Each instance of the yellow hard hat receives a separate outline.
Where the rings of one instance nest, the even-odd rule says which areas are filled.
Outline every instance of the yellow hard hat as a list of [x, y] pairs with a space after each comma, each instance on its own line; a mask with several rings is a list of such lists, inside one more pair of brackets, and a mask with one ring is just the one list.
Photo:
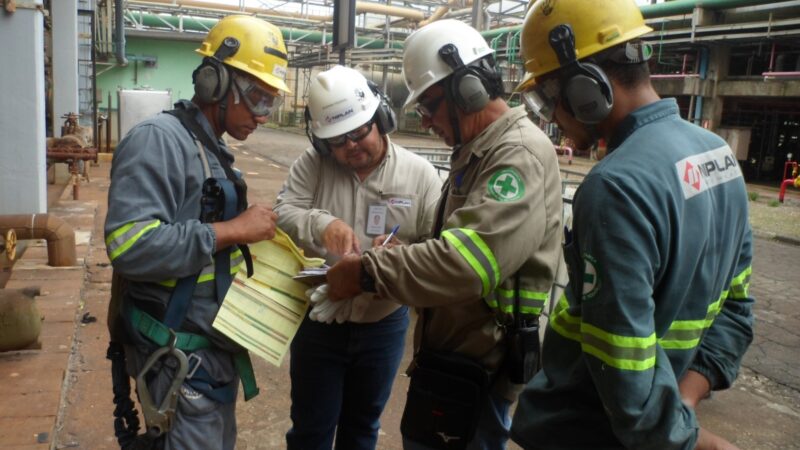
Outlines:
[[576, 57], [580, 60], [601, 51], [641, 36], [653, 30], [645, 22], [640, 10], [634, 0], [537, 0], [530, 4], [524, 22], [521, 35], [521, 54], [527, 74], [515, 91], [525, 91], [535, 83], [535, 79], [559, 68], [560, 64], [555, 51], [549, 41], [550, 31], [562, 24], [569, 24], [574, 32]]
[[223, 18], [212, 28], [196, 52], [204, 56], [213, 57], [226, 38], [235, 38], [239, 43], [238, 50], [232, 55], [224, 59], [223, 63], [247, 73], [262, 81], [272, 87], [285, 92], [290, 92], [285, 80], [288, 65], [287, 52], [281, 32], [279, 28], [261, 19], [255, 17], [243, 15], [231, 15]]

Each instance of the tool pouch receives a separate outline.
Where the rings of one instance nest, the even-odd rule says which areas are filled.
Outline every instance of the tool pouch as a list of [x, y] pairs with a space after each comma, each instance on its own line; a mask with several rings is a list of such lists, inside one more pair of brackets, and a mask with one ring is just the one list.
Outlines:
[[411, 373], [411, 380], [408, 392], [406, 405], [401, 423], [401, 431], [404, 437], [434, 449], [464, 449], [474, 436], [482, 408], [487, 401], [490, 382], [490, 375], [481, 365], [467, 357], [453, 353], [436, 352], [423, 349], [415, 356], [416, 366]]
[[508, 342], [508, 352], [505, 359], [506, 369], [510, 382], [514, 384], [526, 384], [538, 371], [540, 367], [540, 344], [539, 327], [538, 322], [533, 322], [521, 327], [510, 331], [507, 336]]

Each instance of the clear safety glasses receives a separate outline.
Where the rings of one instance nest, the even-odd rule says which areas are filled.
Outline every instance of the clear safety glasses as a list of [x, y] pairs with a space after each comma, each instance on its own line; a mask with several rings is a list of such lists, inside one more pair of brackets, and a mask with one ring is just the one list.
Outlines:
[[269, 116], [274, 109], [279, 107], [283, 101], [283, 96], [273, 94], [262, 88], [255, 82], [243, 76], [234, 74], [233, 79], [236, 89], [243, 99], [245, 104], [254, 116]]
[[415, 107], [416, 112], [422, 117], [430, 119], [435, 114], [445, 97], [442, 94], [442, 96], [432, 99], [426, 102], [421, 101], [416, 104]]
[[526, 91], [522, 93], [522, 99], [528, 109], [536, 114], [542, 119], [548, 122], [552, 122], [555, 110], [561, 95], [561, 86], [557, 79], [553, 78], [539, 82]]
[[337, 147], [342, 146], [346, 143], [347, 139], [355, 143], [365, 138], [372, 130], [373, 120], [371, 120], [363, 125], [347, 133], [330, 138], [325, 139], [330, 146], [335, 146]]

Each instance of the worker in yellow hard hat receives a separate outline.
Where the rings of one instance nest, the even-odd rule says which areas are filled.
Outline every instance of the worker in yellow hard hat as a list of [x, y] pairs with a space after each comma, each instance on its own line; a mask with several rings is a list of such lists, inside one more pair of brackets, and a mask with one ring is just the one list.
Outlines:
[[752, 255], [752, 237], [748, 217], [748, 202], [742, 173], [732, 152], [723, 138], [681, 119], [675, 99], [660, 99], [650, 82], [648, 64], [651, 49], [639, 39], [650, 31], [634, 0], [538, 0], [531, 4], [522, 29], [521, 48], [527, 76], [518, 88], [528, 106], [544, 120], [555, 122], [578, 149], [588, 149], [598, 138], [607, 142], [607, 154], [587, 175], [573, 198], [573, 228], [565, 234], [564, 256], [569, 270], [569, 283], [562, 298], [556, 299], [544, 340], [542, 368], [520, 395], [512, 426], [512, 439], [527, 449], [629, 448], [646, 449], [736, 449], [731, 443], [699, 426], [694, 407], [713, 390], [729, 388], [736, 378], [741, 360], [753, 337], [752, 299], [748, 293]]
[[[195, 94], [191, 101], [181, 100], [172, 109], [138, 124], [124, 137], [114, 152], [105, 228], [107, 252], [114, 269], [109, 325], [112, 340], [108, 353], [112, 366], [115, 401], [115, 432], [122, 448], [175, 449], [234, 449], [236, 440], [235, 407], [239, 383], [247, 401], [258, 393], [249, 357], [243, 348], [211, 327], [234, 275], [246, 264], [249, 277], [253, 270], [247, 244], [274, 238], [277, 216], [267, 204], [248, 205], [246, 183], [232, 166], [234, 158], [222, 138], [223, 133], [244, 141], [281, 103], [287, 64], [286, 49], [279, 29], [255, 17], [236, 15], [221, 19], [210, 31], [197, 52], [205, 57], [193, 74]], [[137, 436], [138, 420], [129, 398], [129, 375], [136, 378], [136, 387], [144, 418], [145, 434]]]

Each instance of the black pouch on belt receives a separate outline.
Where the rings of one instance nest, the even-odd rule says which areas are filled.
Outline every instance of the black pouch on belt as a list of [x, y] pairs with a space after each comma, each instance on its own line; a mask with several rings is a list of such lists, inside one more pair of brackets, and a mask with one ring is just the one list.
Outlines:
[[481, 411], [487, 399], [490, 383], [489, 373], [478, 363], [462, 355], [421, 349], [415, 359], [416, 366], [411, 373], [411, 380], [407, 396], [407, 400], [401, 423], [401, 433], [408, 439], [435, 449], [464, 449], [474, 436]]
[[507, 336], [508, 342], [508, 351], [505, 362], [509, 379], [512, 384], [526, 384], [538, 371], [540, 367], [540, 341], [538, 320], [509, 331]]

